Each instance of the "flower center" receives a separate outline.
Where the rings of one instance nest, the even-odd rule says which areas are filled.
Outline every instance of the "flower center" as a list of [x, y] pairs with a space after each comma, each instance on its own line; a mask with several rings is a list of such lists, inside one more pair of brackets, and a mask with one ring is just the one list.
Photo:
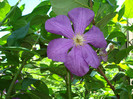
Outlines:
[[85, 40], [84, 39], [83, 35], [77, 34], [78, 35], [74, 36], [73, 40], [75, 45], [78, 46], [78, 45], [82, 46], [83, 45]]

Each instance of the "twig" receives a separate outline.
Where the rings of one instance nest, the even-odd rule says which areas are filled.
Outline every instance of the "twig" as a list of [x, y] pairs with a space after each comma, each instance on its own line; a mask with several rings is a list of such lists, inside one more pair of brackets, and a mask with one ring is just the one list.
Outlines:
[[[105, 75], [103, 71], [98, 67], [97, 69], [98, 71], [104, 78], [107, 82], [110, 87], [113, 91], [115, 94], [115, 88], [114, 87]], [[116, 94], [117, 98], [119, 99], [120, 98], [118, 94]]]
[[13, 79], [7, 93], [6, 98], [6, 99], [10, 99], [10, 96], [15, 83], [15, 81], [16, 81], [18, 76], [21, 72], [21, 71], [26, 63], [26, 61], [24, 60], [21, 66]]

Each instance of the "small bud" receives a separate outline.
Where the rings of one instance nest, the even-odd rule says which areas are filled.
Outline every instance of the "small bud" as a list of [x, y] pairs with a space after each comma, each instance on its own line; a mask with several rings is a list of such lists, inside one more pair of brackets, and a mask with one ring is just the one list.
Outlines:
[[109, 46], [109, 50], [112, 51], [114, 49], [114, 45], [113, 44]]

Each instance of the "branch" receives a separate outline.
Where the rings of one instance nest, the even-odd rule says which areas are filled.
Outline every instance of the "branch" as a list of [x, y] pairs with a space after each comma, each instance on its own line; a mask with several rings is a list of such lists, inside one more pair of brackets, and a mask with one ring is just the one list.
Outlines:
[[[98, 71], [104, 78], [107, 82], [110, 87], [113, 91], [115, 94], [115, 88], [114, 87], [105, 75], [103, 71], [98, 67], [97, 69]], [[120, 98], [118, 94], [116, 94], [117, 98], [119, 99]]]
[[26, 63], [26, 61], [24, 60], [21, 66], [13, 79], [7, 93], [6, 98], [6, 99], [10, 99], [10, 96], [15, 83], [15, 81], [16, 81], [18, 76], [21, 72], [21, 71]]

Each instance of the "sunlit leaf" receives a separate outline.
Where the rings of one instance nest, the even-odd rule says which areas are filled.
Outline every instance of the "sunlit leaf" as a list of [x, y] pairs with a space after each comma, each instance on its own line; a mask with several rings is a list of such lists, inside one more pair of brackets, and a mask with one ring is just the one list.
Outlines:
[[53, 10], [57, 15], [67, 15], [68, 12], [74, 8], [81, 7], [83, 7], [88, 8], [88, 4], [87, 6], [88, 0], [50, 0]]
[[125, 6], [125, 10], [124, 17], [129, 18], [133, 18], [133, 9], [132, 4], [133, 6], [133, 0], [125, 0], [124, 4]]
[[10, 10], [10, 5], [5, 1], [1, 2], [0, 3], [0, 22], [4, 19], [6, 15]]

